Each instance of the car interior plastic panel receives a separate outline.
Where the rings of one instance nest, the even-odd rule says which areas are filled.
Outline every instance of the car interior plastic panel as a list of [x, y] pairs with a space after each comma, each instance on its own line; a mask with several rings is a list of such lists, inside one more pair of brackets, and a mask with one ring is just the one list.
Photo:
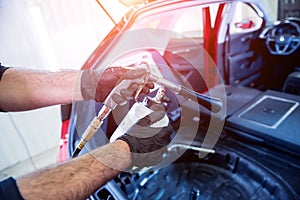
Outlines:
[[299, 153], [300, 141], [300, 131], [299, 127], [300, 111], [300, 96], [269, 90], [267, 90], [242, 108], [232, 116], [227, 119], [227, 126], [233, 130], [233, 132], [246, 136], [249, 135], [253, 135], [269, 146], [276, 146], [282, 150]]

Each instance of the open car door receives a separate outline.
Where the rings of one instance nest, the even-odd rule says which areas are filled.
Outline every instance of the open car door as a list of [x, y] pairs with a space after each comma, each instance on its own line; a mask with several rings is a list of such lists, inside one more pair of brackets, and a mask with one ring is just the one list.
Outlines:
[[229, 85], [255, 86], [256, 82], [259, 78], [261, 69], [263, 65], [263, 61], [260, 50], [257, 45], [259, 41], [258, 36], [265, 24], [258, 8], [251, 5], [251, 4], [240, 1], [236, 1], [226, 5], [223, 12], [222, 19], [223, 17], [221, 28], [218, 33], [217, 55], [216, 58], [217, 64], [223, 76], [224, 82]]

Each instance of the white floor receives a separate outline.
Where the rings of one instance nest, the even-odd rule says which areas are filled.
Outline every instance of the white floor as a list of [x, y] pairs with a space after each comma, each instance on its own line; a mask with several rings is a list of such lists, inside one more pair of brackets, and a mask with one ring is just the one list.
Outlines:
[[11, 176], [14, 177], [18, 177], [28, 173], [46, 166], [57, 162], [59, 150], [59, 149], [58, 145], [57, 147], [51, 149], [36, 156], [31, 159], [25, 160], [7, 168], [1, 171], [0, 172], [0, 180], [2, 180], [6, 178]]

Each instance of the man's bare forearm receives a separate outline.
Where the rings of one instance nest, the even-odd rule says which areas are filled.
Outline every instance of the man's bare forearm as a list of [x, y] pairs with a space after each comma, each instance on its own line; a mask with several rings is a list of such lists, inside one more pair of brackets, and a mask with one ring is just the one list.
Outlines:
[[0, 106], [2, 110], [9, 111], [20, 111], [34, 109], [52, 105], [63, 104], [71, 103], [74, 99], [76, 101], [82, 99], [80, 88], [80, 79], [81, 71], [62, 71], [58, 72], [36, 71], [24, 69], [11, 68], [6, 70], [2, 77], [0, 84], [0, 90], [1, 94], [0, 99]]
[[17, 180], [18, 187], [24, 199], [56, 199], [54, 200], [63, 199], [85, 199], [96, 190], [117, 175], [120, 171], [129, 168], [131, 161], [130, 150], [128, 144], [123, 141], [117, 140], [116, 142], [106, 145], [80, 157], [55, 166], [38, 171], [23, 177]]

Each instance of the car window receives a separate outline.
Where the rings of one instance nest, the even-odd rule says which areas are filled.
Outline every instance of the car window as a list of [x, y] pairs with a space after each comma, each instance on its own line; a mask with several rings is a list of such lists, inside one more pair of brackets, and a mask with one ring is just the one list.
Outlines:
[[258, 15], [252, 7], [248, 4], [241, 2], [237, 2], [236, 5], [235, 11], [233, 15], [232, 21], [230, 25], [230, 33], [232, 34], [248, 32], [251, 32], [259, 29], [262, 25], [263, 20]]
[[[189, 48], [199, 47], [197, 45], [204, 43], [203, 38], [206, 26], [203, 25], [204, 21], [203, 10], [209, 6], [211, 20], [211, 24], [215, 24], [215, 20], [219, 9], [220, 3], [216, 3], [200, 5], [202, 2], [194, 1], [192, 5], [188, 7], [175, 7], [175, 9], [171, 6], [166, 9], [166, 7], [163, 11], [150, 12], [143, 12], [141, 11], [134, 21], [126, 31], [126, 33], [121, 35], [114, 47], [111, 51], [110, 55], [118, 54], [125, 48], [141, 48], [141, 46], [150, 46], [160, 50], [161, 55], [164, 55], [164, 51], [172, 46], [172, 47], [181, 49], [186, 48], [186, 51], [191, 50]], [[131, 37], [134, 37], [134, 43], [127, 44]], [[105, 65], [105, 59], [100, 65]], [[189, 47], [184, 47], [181, 45], [190, 45]], [[108, 53], [107, 58], [111, 58]], [[107, 63], [112, 62], [107, 59]], [[139, 37], [139, 35], [143, 35], [143, 37]]]
[[203, 37], [203, 27], [202, 12], [202, 8], [200, 7], [195, 7], [188, 10], [180, 16], [180, 17], [177, 21], [174, 27], [174, 31], [180, 34], [185, 36], [194, 38], [197, 37]]
[[195, 6], [184, 8], [174, 10], [170, 10], [167, 12], [159, 13], [159, 18], [155, 15], [148, 15], [144, 16], [142, 13], [139, 17], [135, 22], [131, 29], [149, 28], [156, 29], [163, 29], [170, 30], [189, 37], [203, 37], [203, 8], [209, 6], [210, 10], [211, 21], [212, 27], [215, 22], [215, 20], [218, 10], [220, 3], [214, 3], [207, 5]]

